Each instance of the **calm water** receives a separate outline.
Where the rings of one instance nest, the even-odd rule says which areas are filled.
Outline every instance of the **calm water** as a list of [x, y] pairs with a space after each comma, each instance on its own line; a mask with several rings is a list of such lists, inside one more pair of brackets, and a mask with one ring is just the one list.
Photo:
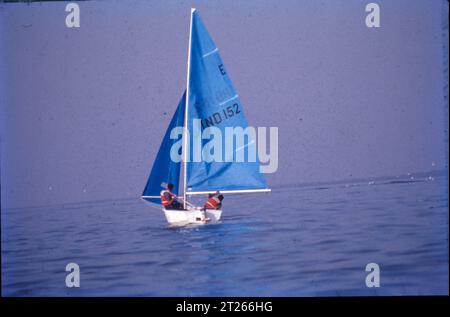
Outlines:
[[[123, 200], [2, 211], [2, 293], [8, 296], [86, 295], [177, 296], [253, 295], [258, 296], [428, 294], [448, 294], [448, 215], [447, 176], [430, 178], [424, 177], [413, 179], [391, 179], [355, 184], [337, 184], [279, 189], [270, 194], [226, 197], [223, 219], [219, 224], [187, 228], [167, 228], [162, 212], [147, 206], [139, 200]], [[371, 290], [365, 286], [365, 265], [371, 262], [379, 263], [381, 272], [381, 288]], [[81, 288], [65, 288], [65, 265], [70, 262], [78, 262], [81, 272]]]

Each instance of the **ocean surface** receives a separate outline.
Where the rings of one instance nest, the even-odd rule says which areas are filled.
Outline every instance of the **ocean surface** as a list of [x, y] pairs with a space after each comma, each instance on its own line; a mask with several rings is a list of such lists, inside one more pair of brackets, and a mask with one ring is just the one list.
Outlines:
[[[7, 296], [310, 296], [448, 294], [448, 179], [446, 175], [422, 175], [344, 183], [276, 188], [269, 194], [257, 194], [225, 197], [222, 223], [194, 227], [172, 228], [167, 226], [163, 213], [157, 209], [153, 209], [138, 199], [95, 202], [42, 207], [2, 210], [1, 218], [2, 256], [2, 295]], [[66, 264], [76, 262], [80, 268], [80, 288], [66, 288]], [[380, 269], [380, 288], [366, 288], [366, 264], [376, 262]]]

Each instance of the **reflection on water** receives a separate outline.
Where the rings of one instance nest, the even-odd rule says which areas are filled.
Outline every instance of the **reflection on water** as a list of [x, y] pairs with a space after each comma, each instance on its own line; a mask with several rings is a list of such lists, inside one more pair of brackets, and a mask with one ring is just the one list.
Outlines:
[[[275, 189], [272, 193], [226, 197], [222, 223], [179, 228], [168, 228], [162, 212], [150, 208], [139, 200], [122, 200], [2, 211], [2, 291], [5, 296], [44, 296], [48, 295], [69, 296], [91, 295], [158, 296], [218, 296], [227, 295], [270, 296], [337, 295], [448, 294], [448, 214], [447, 177], [439, 176], [432, 178], [400, 179], [366, 182], [355, 184], [331, 184], [316, 186]], [[379, 263], [381, 271], [381, 288], [371, 290], [365, 286], [365, 265], [371, 262]], [[76, 289], [65, 288], [65, 265], [70, 262], [78, 263], [81, 270], [81, 287]]]

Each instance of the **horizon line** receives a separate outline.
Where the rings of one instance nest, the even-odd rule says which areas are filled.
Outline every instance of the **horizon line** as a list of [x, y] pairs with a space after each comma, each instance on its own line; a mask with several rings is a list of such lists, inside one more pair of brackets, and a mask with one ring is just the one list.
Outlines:
[[[319, 181], [311, 182], [291, 183], [275, 185], [271, 185], [272, 191], [288, 187], [306, 187], [324, 185], [328, 185], [347, 184], [351, 183], [355, 184], [363, 182], [368, 180], [372, 181], [376, 181], [394, 179], [402, 177], [404, 178], [414, 176], [425, 176], [425, 174], [433, 174], [439, 176], [448, 176], [448, 168], [444, 169], [432, 170], [425, 172], [414, 172], [403, 174], [385, 176], [369, 177], [364, 177], [352, 179], [344, 179], [332, 181]], [[114, 199], [110, 198], [91, 200], [85, 200], [48, 204], [23, 206], [21, 207], [8, 207], [2, 208], [1, 212], [5, 210], [11, 211], [25, 209], [36, 209], [48, 207], [55, 207], [60, 206], [64, 208], [79, 204], [108, 202], [111, 201], [116, 202], [130, 200], [139, 200], [142, 194], [139, 194], [134, 197], [123, 197]]]

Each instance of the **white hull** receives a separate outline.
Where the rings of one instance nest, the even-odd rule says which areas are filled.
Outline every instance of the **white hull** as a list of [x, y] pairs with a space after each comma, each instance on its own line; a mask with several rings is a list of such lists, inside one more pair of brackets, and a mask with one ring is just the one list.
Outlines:
[[202, 208], [198, 207], [193, 208], [189, 206], [188, 210], [168, 210], [163, 207], [163, 211], [167, 220], [169, 224], [174, 225], [200, 224], [212, 223], [220, 221], [222, 210], [214, 210], [206, 209], [206, 211], [202, 210]]

